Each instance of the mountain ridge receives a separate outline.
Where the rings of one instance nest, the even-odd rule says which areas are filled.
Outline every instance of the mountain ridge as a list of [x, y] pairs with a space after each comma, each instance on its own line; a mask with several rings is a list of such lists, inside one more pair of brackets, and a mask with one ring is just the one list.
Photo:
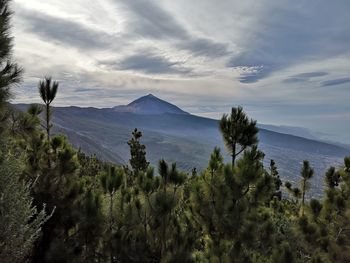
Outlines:
[[[137, 113], [133, 112], [115, 111], [114, 108], [119, 106], [108, 108], [83, 107], [75, 106], [59, 106], [52, 109], [58, 109], [62, 111], [70, 110], [86, 113], [79, 116], [87, 116], [91, 113], [98, 113], [96, 119], [104, 120], [103, 116], [107, 116], [106, 122], [107, 121], [114, 117], [116, 122], [125, 119], [124, 125], [132, 127], [139, 124], [144, 128], [151, 130], [154, 125], [158, 123], [158, 127], [154, 130], [162, 129], [171, 131], [175, 128], [181, 132], [187, 128], [192, 129], [194, 128], [199, 129], [207, 128], [212, 129], [218, 129], [218, 124], [219, 120], [191, 114], [186, 112], [186, 114], [169, 113], [167, 112], [156, 114]], [[323, 141], [316, 138], [310, 138], [288, 133], [285, 133], [264, 127], [272, 125], [258, 124], [259, 131], [262, 132], [287, 137], [291, 139], [297, 139], [307, 143], [308, 141], [321, 144], [326, 146], [330, 146], [343, 151], [350, 151], [347, 147], [336, 143]], [[29, 104], [12, 104], [16, 107], [24, 111], [29, 105]], [[159, 120], [164, 120], [170, 117], [173, 121], [171, 126], [166, 122], [162, 121], [158, 122]], [[183, 125], [183, 123], [188, 124], [189, 121], [192, 121], [192, 125]], [[175, 135], [181, 135], [176, 132]], [[133, 115], [133, 119], [129, 117]], [[198, 134], [196, 130], [194, 134]], [[58, 125], [62, 128], [64, 126]]]

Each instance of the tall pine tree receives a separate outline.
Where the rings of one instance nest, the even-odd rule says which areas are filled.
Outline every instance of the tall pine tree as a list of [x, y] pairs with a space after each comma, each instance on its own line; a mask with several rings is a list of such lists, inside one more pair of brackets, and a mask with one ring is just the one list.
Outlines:
[[139, 172], [145, 172], [149, 166], [149, 162], [147, 162], [146, 157], [146, 146], [140, 143], [140, 140], [142, 136], [142, 132], [137, 130], [136, 127], [132, 133], [132, 137], [128, 142], [128, 144], [130, 148], [130, 156], [131, 156], [130, 160], [130, 164], [135, 174]]
[[9, 99], [11, 95], [10, 88], [14, 85], [20, 83], [22, 70], [13, 60], [12, 57], [12, 53], [13, 39], [10, 35], [10, 31], [11, 27], [10, 21], [12, 16], [12, 13], [9, 7], [10, 0], [0, 0], [0, 109], [8, 99]]
[[258, 129], [256, 126], [256, 121], [250, 120], [244, 112], [242, 107], [233, 107], [230, 115], [224, 114], [220, 121], [219, 126], [221, 132], [224, 140], [225, 145], [231, 155], [232, 159], [232, 166], [234, 166], [236, 157], [246, 149], [247, 147], [255, 145], [258, 143], [258, 139], [257, 135], [258, 133]]

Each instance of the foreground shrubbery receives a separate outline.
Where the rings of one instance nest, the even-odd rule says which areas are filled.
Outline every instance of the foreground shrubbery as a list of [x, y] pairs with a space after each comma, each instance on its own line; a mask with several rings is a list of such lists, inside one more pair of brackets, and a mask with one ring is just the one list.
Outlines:
[[0, 262], [350, 262], [350, 158], [345, 158], [343, 167], [338, 168], [330, 167], [325, 176], [325, 194], [322, 200], [305, 199], [313, 171], [306, 160], [301, 168], [300, 187], [285, 182], [285, 189], [291, 196], [282, 199], [282, 185], [275, 162], [271, 161], [270, 168], [264, 169], [262, 162], [264, 155], [257, 146], [257, 130], [255, 121], [249, 120], [241, 108], [233, 108], [230, 115], [224, 115], [220, 123], [220, 129], [233, 162], [225, 164], [219, 148], [215, 148], [209, 160], [207, 169], [198, 173], [194, 168], [191, 174], [180, 172], [175, 165], [160, 159], [157, 169], [150, 166], [146, 159], [146, 147], [141, 143], [142, 133], [135, 129], [129, 142], [131, 157], [129, 167], [102, 162], [94, 156], [88, 156], [72, 147], [63, 135], [51, 135], [51, 104], [56, 95], [59, 84], [48, 79], [40, 82], [39, 91], [45, 106], [32, 105], [25, 114], [12, 109], [7, 104], [11, 85], [18, 83], [21, 70], [10, 60], [11, 39], [8, 35], [9, 12], [7, 0], [0, 0], [0, 131]]

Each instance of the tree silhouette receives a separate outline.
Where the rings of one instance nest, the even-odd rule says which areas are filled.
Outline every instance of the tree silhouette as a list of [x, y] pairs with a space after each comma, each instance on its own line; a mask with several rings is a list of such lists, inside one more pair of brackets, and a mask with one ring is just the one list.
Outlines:
[[10, 24], [10, 20], [12, 16], [12, 12], [9, 7], [10, 0], [0, 0], [0, 109], [3, 105], [11, 95], [10, 90], [11, 86], [20, 82], [22, 70], [17, 64], [13, 62], [11, 57], [12, 53], [13, 39], [10, 35], [10, 31], [11, 27]]
[[9, 115], [8, 108], [6, 104], [11, 95], [10, 89], [21, 81], [22, 69], [13, 61], [11, 56], [13, 43], [13, 39], [10, 35], [10, 31], [11, 27], [10, 22], [12, 16], [12, 12], [9, 8], [10, 0], [0, 0], [0, 134], [3, 133], [8, 125], [8, 119]]
[[[236, 157], [248, 147], [258, 143], [257, 133], [258, 135], [258, 129], [256, 126], [256, 121], [249, 119], [243, 110], [240, 106], [238, 107], [233, 107], [230, 115], [224, 114], [220, 121], [219, 126], [220, 130], [222, 134], [225, 145], [232, 157], [232, 165], [234, 168]], [[236, 147], [240, 146], [240, 148]]]
[[43, 101], [45, 105], [45, 119], [46, 123], [45, 127], [47, 135], [48, 147], [47, 153], [48, 166], [50, 169], [51, 165], [50, 150], [50, 145], [51, 141], [50, 134], [51, 128], [52, 126], [50, 122], [51, 118], [51, 112], [50, 105], [56, 96], [58, 88], [58, 82], [54, 81], [53, 82], [51, 77], [45, 78], [45, 79], [39, 82], [39, 88], [40, 96]]
[[280, 190], [281, 185], [282, 187], [282, 182], [279, 175], [276, 164], [274, 160], [270, 160], [270, 175], [273, 177], [275, 186], [275, 194], [274, 192], [273, 196], [278, 198], [280, 201], [282, 197], [282, 192]]
[[147, 162], [146, 157], [146, 149], [145, 145], [141, 144], [140, 141], [142, 135], [141, 131], [137, 131], [136, 127], [132, 133], [132, 137], [128, 142], [128, 144], [130, 148], [130, 156], [131, 156], [130, 160], [130, 164], [135, 174], [142, 171], [145, 172], [149, 166], [149, 162]]
[[301, 171], [301, 178], [302, 176], [301, 185], [302, 197], [301, 210], [301, 214], [304, 215], [305, 197], [306, 192], [309, 188], [309, 182], [308, 182], [312, 177], [314, 173], [314, 171], [310, 166], [308, 161], [304, 160], [303, 163], [303, 167]]

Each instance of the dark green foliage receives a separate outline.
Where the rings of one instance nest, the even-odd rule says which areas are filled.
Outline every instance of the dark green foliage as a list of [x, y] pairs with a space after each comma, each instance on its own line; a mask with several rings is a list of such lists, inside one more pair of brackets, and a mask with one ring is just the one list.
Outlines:
[[258, 135], [258, 129], [256, 126], [256, 121], [249, 119], [241, 107], [233, 107], [230, 115], [225, 115], [221, 118], [219, 127], [223, 137], [226, 146], [228, 150], [232, 157], [232, 166], [234, 166], [236, 157], [248, 147], [257, 144], [258, 140], [257, 133]]
[[0, 139], [0, 256], [1, 262], [24, 262], [26, 258], [30, 255], [35, 242], [41, 234], [41, 227], [48, 219], [44, 210], [38, 211], [33, 205], [30, 195], [31, 185], [20, 180], [21, 166], [20, 162], [13, 157], [9, 152], [9, 146]]
[[100, 181], [101, 179], [101, 184], [106, 194], [112, 195], [118, 190], [122, 183], [123, 178], [123, 174], [122, 170], [119, 169], [119, 170], [114, 166], [108, 166], [107, 172], [102, 175]]
[[282, 197], [282, 191], [281, 193], [280, 187], [282, 186], [282, 182], [279, 175], [276, 165], [277, 164], [273, 161], [275, 160], [270, 160], [270, 174], [273, 178], [275, 187], [275, 194], [274, 192], [273, 197], [277, 197], [280, 201]]
[[212, 154], [211, 154], [208, 166], [209, 169], [211, 174], [213, 174], [219, 170], [222, 169], [223, 163], [223, 157], [220, 152], [220, 148], [216, 147], [215, 147]]
[[103, 206], [101, 197], [99, 194], [95, 194], [91, 189], [86, 192], [82, 201], [81, 221], [79, 225], [78, 240], [82, 249], [81, 256], [84, 260], [84, 262], [95, 262], [95, 258], [98, 258], [98, 252], [100, 248], [100, 241], [103, 237], [104, 223]]
[[[11, 95], [10, 88], [19, 83], [21, 79], [21, 74], [22, 70], [12, 60], [12, 38], [10, 35], [10, 21], [12, 14], [9, 7], [11, 1], [7, 0], [0, 0], [0, 261], [5, 263], [8, 262], [24, 262], [30, 257], [35, 241], [41, 236], [41, 227], [49, 217], [46, 216], [44, 208], [39, 213], [37, 207], [33, 206], [33, 200], [30, 194], [32, 187], [32, 181], [26, 182], [22, 180], [21, 175], [23, 168], [22, 158], [23, 154], [19, 149], [18, 145], [22, 141], [17, 142], [9, 136], [23, 135], [32, 131], [31, 127], [34, 125], [27, 116], [24, 117], [9, 109], [7, 102]], [[10, 117], [16, 120], [11, 122]]]
[[9, 7], [10, 0], [0, 0], [0, 113], [2, 112], [2, 108], [11, 95], [10, 88], [14, 85], [19, 83], [21, 79], [21, 75], [22, 71], [20, 67], [18, 67], [16, 63], [13, 62], [11, 57], [12, 53], [12, 44], [13, 40], [10, 34], [11, 25], [10, 24], [10, 20], [12, 16], [12, 13]]
[[132, 168], [135, 173], [142, 172], [146, 171], [149, 164], [146, 159], [146, 149], [145, 145], [141, 144], [140, 141], [142, 135], [141, 131], [138, 131], [135, 127], [135, 129], [132, 133], [132, 137], [128, 142], [128, 144], [130, 148], [130, 154], [131, 158], [130, 160], [130, 164]]
[[295, 254], [288, 243], [289, 242], [283, 242], [281, 247], [276, 250], [273, 255], [272, 260], [273, 263], [291, 263], [295, 262]]
[[22, 69], [12, 60], [12, 54], [13, 38], [10, 36], [12, 11], [10, 9], [10, 0], [0, 0], [0, 135], [6, 131], [9, 124], [9, 120], [10, 112], [9, 108], [7, 107], [7, 103], [12, 94], [10, 90], [13, 86], [17, 85], [21, 81]]
[[42, 99], [45, 104], [46, 105], [50, 105], [56, 96], [58, 88], [58, 82], [54, 81], [53, 82], [51, 77], [46, 77], [45, 79], [39, 82], [39, 86], [38, 86], [41, 99]]
[[47, 158], [48, 166], [50, 169], [51, 165], [51, 135], [50, 133], [52, 125], [50, 122], [51, 122], [51, 110], [50, 106], [52, 102], [56, 96], [58, 88], [58, 82], [54, 81], [52, 81], [51, 77], [49, 78], [45, 78], [44, 80], [40, 81], [38, 87], [41, 99], [42, 99], [45, 105], [45, 126], [47, 137], [48, 144], [47, 149]]
[[334, 167], [330, 167], [327, 171], [325, 176], [325, 180], [328, 187], [330, 188], [334, 188], [338, 186], [340, 181], [340, 175], [336, 170]]
[[304, 215], [305, 197], [306, 192], [309, 188], [309, 181], [312, 177], [314, 173], [313, 169], [310, 166], [308, 161], [304, 161], [303, 163], [303, 167], [301, 171], [301, 178], [302, 176], [301, 184], [302, 198], [301, 211], [302, 215]]
[[319, 216], [322, 209], [322, 205], [319, 201], [315, 199], [311, 199], [310, 202], [310, 208], [314, 217], [317, 218]]
[[82, 152], [80, 148], [77, 153], [78, 160], [80, 164], [80, 170], [79, 172], [80, 176], [87, 176], [92, 178], [96, 176], [103, 168], [105, 166], [104, 162], [103, 162], [96, 157], [96, 155], [88, 156], [83, 152]]
[[[46, 155], [45, 144], [37, 145], [34, 152], [29, 152], [33, 159], [28, 160], [28, 173], [35, 171], [38, 176], [33, 191], [34, 201], [39, 206], [45, 203], [48, 211], [55, 211], [51, 219], [44, 225], [42, 241], [38, 243], [38, 251], [34, 258], [39, 262], [49, 259], [53, 254], [56, 261], [56, 255], [64, 253], [68, 259], [74, 255], [74, 239], [71, 239], [69, 232], [73, 231], [75, 224], [79, 221], [79, 216], [76, 212], [79, 208], [80, 204], [79, 200], [82, 193], [77, 178], [77, 174], [79, 166], [75, 152], [67, 142], [65, 138], [60, 137], [56, 139], [54, 137], [52, 142], [55, 142], [55, 151], [51, 155], [51, 163], [49, 167], [46, 161]], [[62, 239], [56, 239], [58, 235]], [[31, 160], [37, 160], [34, 162]]]

